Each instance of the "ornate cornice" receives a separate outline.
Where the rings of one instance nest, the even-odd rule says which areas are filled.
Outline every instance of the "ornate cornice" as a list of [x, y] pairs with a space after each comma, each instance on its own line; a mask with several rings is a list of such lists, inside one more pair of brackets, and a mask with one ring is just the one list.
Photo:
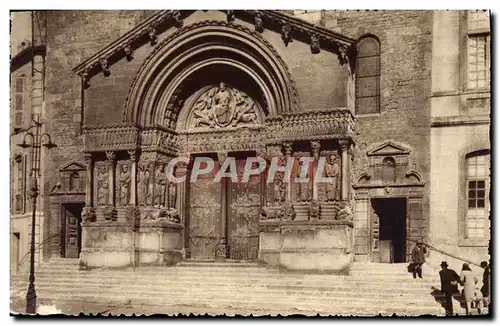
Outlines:
[[[288, 34], [283, 36], [289, 41], [296, 39], [308, 44], [312, 43], [312, 53], [318, 53], [320, 48], [338, 54], [342, 64], [351, 61], [349, 57], [355, 54], [355, 40], [332, 31], [328, 29], [285, 14], [277, 11], [269, 10], [237, 10], [233, 11], [221, 10], [232, 17], [227, 22], [232, 23], [235, 17], [254, 24], [257, 32], [261, 32], [266, 28], [281, 34], [286, 30]], [[101, 71], [110, 74], [110, 66], [124, 57], [131, 61], [133, 57], [133, 50], [148, 42], [156, 46], [157, 35], [171, 27], [182, 27], [185, 18], [195, 12], [195, 10], [167, 10], [157, 12], [139, 24], [131, 30], [96, 53], [73, 69], [82, 79], [83, 84], [87, 86], [91, 76]]]
[[85, 126], [83, 130], [84, 144], [84, 151], [87, 152], [100, 151], [104, 152], [106, 151], [129, 150], [135, 149], [137, 145], [138, 129], [136, 126], [128, 125], [98, 125], [96, 126]]

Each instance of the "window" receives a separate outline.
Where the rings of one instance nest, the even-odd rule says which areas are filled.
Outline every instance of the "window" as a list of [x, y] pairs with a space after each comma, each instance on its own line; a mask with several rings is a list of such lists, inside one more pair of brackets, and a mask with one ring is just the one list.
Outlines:
[[26, 177], [26, 162], [25, 157], [21, 155], [17, 155], [15, 159], [15, 168], [14, 175], [15, 173], [14, 182], [15, 182], [14, 187], [15, 191], [14, 202], [14, 212], [19, 214], [20, 213], [24, 213], [25, 209], [25, 205], [26, 181], [25, 183]]
[[13, 120], [14, 129], [21, 129], [23, 124], [23, 120], [24, 98], [24, 92], [25, 82], [24, 77], [15, 77], [14, 94], [14, 115]]
[[380, 56], [380, 46], [378, 40], [372, 36], [362, 37], [358, 43], [357, 48], [358, 53], [357, 57], [356, 80], [356, 113], [360, 114], [379, 113], [380, 111]]
[[467, 88], [471, 90], [478, 89], [485, 89], [489, 88], [490, 80], [490, 42], [489, 19], [489, 13], [486, 11], [472, 11], [467, 13]]
[[466, 238], [473, 239], [481, 239], [487, 237], [489, 212], [489, 204], [488, 200], [489, 194], [489, 180], [490, 154], [486, 151], [477, 151], [466, 156], [466, 179], [467, 201], [466, 226]]

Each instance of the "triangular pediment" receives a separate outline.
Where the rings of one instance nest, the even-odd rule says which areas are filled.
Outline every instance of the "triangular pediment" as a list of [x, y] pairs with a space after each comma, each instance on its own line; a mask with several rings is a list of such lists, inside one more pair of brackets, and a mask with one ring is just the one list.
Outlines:
[[378, 146], [373, 149], [368, 151], [367, 154], [369, 156], [377, 156], [398, 155], [407, 155], [410, 153], [410, 149], [402, 145], [397, 144], [393, 142], [387, 142], [380, 145]]
[[[335, 53], [339, 56], [339, 60], [346, 63], [354, 60], [348, 59], [355, 55], [355, 40], [337, 33], [333, 31], [279, 11], [271, 10], [218, 10], [224, 14], [223, 19], [232, 24], [238, 24], [237, 19], [254, 25], [256, 31], [261, 32], [265, 30], [271, 30], [282, 35], [283, 42], [288, 43], [293, 39], [304, 43], [310, 44], [312, 53], [316, 53], [322, 50]], [[99, 51], [74, 68], [74, 72], [81, 76], [85, 83], [94, 75], [102, 71], [105, 75], [110, 73], [110, 66], [124, 58], [132, 61], [134, 50], [148, 43], [156, 44], [156, 39], [161, 34], [172, 28], [184, 28], [184, 20], [196, 12], [205, 12], [201, 10], [164, 10], [156, 12], [133, 28], [128, 32]]]
[[81, 171], [86, 169], [86, 168], [83, 164], [76, 162], [70, 162], [63, 166], [60, 170], [61, 172], [68, 171]]

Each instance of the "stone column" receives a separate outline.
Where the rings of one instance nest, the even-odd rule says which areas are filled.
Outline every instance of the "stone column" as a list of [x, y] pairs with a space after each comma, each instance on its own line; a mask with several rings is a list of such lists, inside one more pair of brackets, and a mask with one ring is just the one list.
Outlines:
[[341, 200], [348, 200], [349, 188], [349, 172], [350, 160], [348, 154], [350, 143], [348, 139], [343, 139], [338, 141], [341, 147], [341, 164], [342, 170], [341, 168], [342, 173], [341, 178]]
[[130, 169], [131, 173], [130, 184], [130, 195], [129, 204], [132, 206], [136, 206], [137, 202], [137, 189], [137, 180], [136, 182], [137, 176], [137, 157], [135, 149], [130, 151], [128, 151], [130, 158], [130, 165], [131, 165]]
[[109, 198], [108, 202], [110, 206], [115, 206], [115, 167], [115, 153], [110, 151], [106, 153], [108, 168], [109, 192]]
[[[287, 162], [289, 161], [287, 160], [291, 157], [292, 153], [292, 143], [290, 142], [286, 142], [282, 145], [284, 146], [284, 151]], [[289, 202], [291, 202], [291, 180], [288, 180], [287, 184], [286, 182], [287, 187], [286, 188], [287, 192], [287, 196], [286, 200]]]
[[318, 187], [317, 183], [315, 179], [316, 173], [318, 167], [319, 153], [321, 146], [319, 141], [310, 141], [311, 145], [312, 153], [314, 160], [312, 175], [313, 191], [313, 199], [312, 197], [313, 202], [319, 201], [318, 200]]
[[186, 245], [187, 237], [188, 227], [186, 219], [186, 204], [189, 199], [186, 194], [187, 180], [188, 176], [188, 163], [182, 162], [176, 165], [175, 170], [171, 173], [176, 177], [180, 177], [184, 176], [187, 178], [182, 182], [177, 184], [177, 189], [176, 208], [179, 214], [180, 219], [184, 226], [182, 234], [182, 243], [185, 248], [186, 252], [186, 258], [190, 258], [189, 246]]
[[[226, 208], [226, 195], [227, 187], [226, 185], [228, 181], [226, 177], [225, 179], [221, 179], [220, 196], [220, 203], [221, 207], [220, 214], [220, 236], [219, 243], [217, 247], [217, 251], [216, 256], [217, 259], [224, 259], [228, 257], [229, 252], [229, 248], [227, 238], [227, 227], [226, 222], [227, 218], [226, 211], [225, 206]], [[226, 152], [217, 153], [218, 157], [219, 165], [223, 163], [227, 157], [228, 153]]]
[[86, 171], [86, 179], [85, 206], [88, 207], [93, 207], [93, 181], [92, 183], [93, 177], [93, 164], [92, 157], [91, 153], [85, 153]]

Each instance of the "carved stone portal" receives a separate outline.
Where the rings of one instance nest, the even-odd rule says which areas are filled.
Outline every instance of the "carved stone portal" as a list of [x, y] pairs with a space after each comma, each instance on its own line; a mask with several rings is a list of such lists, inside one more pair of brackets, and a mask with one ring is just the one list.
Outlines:
[[253, 125], [258, 123], [259, 119], [259, 114], [255, 102], [246, 94], [234, 88], [229, 87], [222, 81], [218, 86], [212, 87], [201, 95], [195, 102], [192, 109], [190, 120], [188, 123], [188, 128], [224, 128], [230, 126], [235, 127], [239, 125]]

